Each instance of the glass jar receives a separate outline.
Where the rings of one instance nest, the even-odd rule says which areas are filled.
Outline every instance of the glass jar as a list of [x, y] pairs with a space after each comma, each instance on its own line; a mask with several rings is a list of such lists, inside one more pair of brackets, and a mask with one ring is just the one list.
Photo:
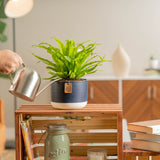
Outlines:
[[49, 124], [47, 128], [48, 135], [47, 136], [45, 142], [45, 160], [70, 160], [70, 143], [68, 135], [66, 133], [67, 129], [65, 124], [55, 123], [57, 124]]
[[107, 160], [107, 153], [105, 149], [99, 148], [91, 148], [93, 149], [88, 149], [87, 152], [87, 160]]

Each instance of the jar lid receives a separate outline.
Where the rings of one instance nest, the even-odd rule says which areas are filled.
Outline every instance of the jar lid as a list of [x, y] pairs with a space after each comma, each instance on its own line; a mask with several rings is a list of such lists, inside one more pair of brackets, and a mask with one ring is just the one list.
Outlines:
[[67, 129], [66, 124], [58, 123], [51, 123], [53, 124], [48, 124], [47, 128], [48, 128], [49, 131], [57, 131], [66, 130]]

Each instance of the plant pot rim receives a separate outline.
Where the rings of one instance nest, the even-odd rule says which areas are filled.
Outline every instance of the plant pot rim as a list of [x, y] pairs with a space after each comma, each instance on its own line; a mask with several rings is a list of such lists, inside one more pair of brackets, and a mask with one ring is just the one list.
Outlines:
[[71, 82], [76, 81], [74, 82], [79, 81], [87, 81], [87, 79], [83, 78], [79, 78], [81, 79], [61, 79], [56, 82], [68, 82], [73, 81]]

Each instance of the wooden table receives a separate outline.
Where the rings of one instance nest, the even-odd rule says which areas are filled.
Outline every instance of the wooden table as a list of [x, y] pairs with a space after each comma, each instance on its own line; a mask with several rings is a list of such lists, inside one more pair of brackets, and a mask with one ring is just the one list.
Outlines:
[[[51, 123], [65, 123], [68, 129], [73, 131], [69, 135], [70, 140], [71, 144], [71, 156], [86, 156], [88, 148], [103, 148], [107, 149], [108, 155], [113, 156], [118, 155], [118, 160], [122, 160], [123, 151], [122, 148], [122, 109], [121, 105], [117, 104], [89, 104], [82, 109], [74, 110], [59, 110], [55, 109], [50, 105], [30, 105], [23, 105], [18, 109], [16, 110], [15, 115], [15, 123], [16, 145], [16, 160], [23, 160], [23, 148], [24, 148], [21, 131], [20, 122], [27, 117], [32, 117], [32, 130], [42, 129], [44, 125]], [[116, 130], [117, 132], [110, 133], [106, 132], [106, 133], [101, 132], [95, 133], [86, 131], [93, 129], [107, 129]], [[88, 145], [83, 146], [81, 145], [73, 145], [74, 142], [80, 144], [85, 143], [89, 144], [100, 143], [106, 143], [111, 145], [105, 146], [99, 145], [100, 146]], [[70, 119], [65, 119], [57, 120], [51, 119], [56, 116], [61, 117], [73, 117]], [[45, 155], [44, 154], [44, 147], [39, 148], [41, 156]], [[112, 143], [116, 143], [118, 145], [111, 146]], [[40, 120], [33, 120], [38, 117]], [[45, 119], [46, 117], [50, 117], [50, 119]], [[83, 117], [80, 119], [76, 118], [78, 117]], [[37, 137], [40, 137], [37, 132]], [[41, 143], [44, 143], [44, 138]], [[74, 131], [78, 130], [78, 132]]]
[[136, 160], [136, 156], [138, 156], [138, 160], [149, 160], [149, 156], [152, 156], [152, 160], [160, 160], [160, 153], [148, 151], [140, 150], [136, 149], [132, 149], [131, 145], [132, 146], [133, 145], [129, 142], [125, 143], [124, 142], [123, 149], [123, 154], [124, 160]]

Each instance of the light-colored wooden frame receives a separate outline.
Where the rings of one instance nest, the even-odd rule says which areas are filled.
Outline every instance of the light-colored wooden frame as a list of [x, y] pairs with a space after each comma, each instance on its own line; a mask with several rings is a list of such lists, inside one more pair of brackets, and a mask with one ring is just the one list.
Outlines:
[[[45, 129], [42, 127], [49, 123], [58, 122], [62, 123], [66, 123], [69, 130], [76, 131], [69, 134], [70, 139], [71, 143], [102, 143], [100, 142], [109, 143], [117, 143], [117, 146], [105, 146], [108, 151], [108, 155], [118, 155], [118, 160], [122, 160], [123, 153], [122, 146], [122, 107], [118, 104], [88, 104], [85, 108], [76, 110], [58, 110], [54, 109], [51, 105], [22, 105], [15, 113], [15, 117], [16, 151], [16, 160], [23, 160], [23, 151], [24, 147], [22, 138], [20, 125], [20, 121], [27, 117], [32, 117], [32, 127], [34, 130], [41, 129], [39, 130]], [[86, 150], [89, 148], [95, 148], [95, 146], [76, 146], [71, 145], [71, 156], [81, 156], [86, 157]], [[117, 129], [117, 133], [94, 133], [86, 132], [90, 129]], [[71, 117], [74, 119], [53, 120], [52, 118], [56, 116], [62, 117], [66, 116]], [[40, 154], [43, 155], [43, 148], [39, 148], [40, 150]], [[73, 117], [83, 117], [82, 119], [78, 119]], [[98, 146], [98, 148], [105, 148], [102, 146]], [[48, 119], [43, 119], [46, 117], [51, 117]], [[41, 140], [44, 142], [45, 137]], [[41, 135], [37, 135], [38, 139]], [[36, 120], [37, 117], [41, 119]], [[89, 116], [92, 119], [88, 119]]]

